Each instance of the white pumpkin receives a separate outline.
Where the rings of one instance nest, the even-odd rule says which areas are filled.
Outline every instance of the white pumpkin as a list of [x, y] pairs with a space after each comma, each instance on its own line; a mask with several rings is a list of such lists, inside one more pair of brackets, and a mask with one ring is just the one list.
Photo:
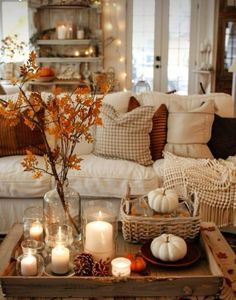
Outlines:
[[159, 213], [170, 213], [174, 211], [178, 206], [178, 196], [176, 192], [174, 190], [170, 189], [165, 190], [164, 188], [158, 188], [154, 190], [153, 190], [148, 193], [148, 203], [151, 208], [155, 211]]
[[153, 255], [153, 256], [163, 261], [176, 261], [181, 259], [186, 255], [187, 251], [187, 245], [184, 239], [178, 236], [171, 234], [163, 234], [152, 240], [150, 248]]

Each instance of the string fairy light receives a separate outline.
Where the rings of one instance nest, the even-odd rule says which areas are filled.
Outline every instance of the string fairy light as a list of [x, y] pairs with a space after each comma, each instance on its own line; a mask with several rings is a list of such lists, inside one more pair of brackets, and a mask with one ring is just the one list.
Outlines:
[[122, 40], [122, 34], [124, 34], [125, 27], [125, 23], [123, 17], [121, 6], [119, 0], [115, 1], [111, 0], [105, 0], [104, 3], [104, 12], [105, 18], [104, 29], [107, 37], [105, 41], [105, 47], [111, 46], [115, 47], [115, 51], [117, 55], [119, 64], [117, 68], [119, 71], [117, 75], [119, 79], [120, 83], [123, 87], [123, 90], [126, 90], [126, 83], [127, 75], [125, 71], [126, 69], [126, 58], [124, 54], [125, 52], [124, 46]]

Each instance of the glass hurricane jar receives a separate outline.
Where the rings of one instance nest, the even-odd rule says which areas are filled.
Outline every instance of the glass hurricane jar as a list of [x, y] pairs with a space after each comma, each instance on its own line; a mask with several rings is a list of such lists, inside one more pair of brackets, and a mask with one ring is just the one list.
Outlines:
[[102, 200], [96, 200], [88, 202], [84, 208], [83, 213], [83, 239], [84, 251], [93, 255], [96, 260], [100, 260], [101, 259], [105, 261], [110, 260], [115, 256], [116, 247], [117, 231], [118, 227], [117, 218], [114, 208], [111, 202]]
[[72, 227], [66, 224], [54, 223], [55, 224], [50, 224], [50, 225], [46, 227], [45, 234], [45, 243], [48, 248], [52, 248], [56, 246], [59, 243], [64, 245], [65, 246], [71, 246], [73, 242], [73, 236]]
[[60, 198], [56, 188], [46, 193], [44, 197], [44, 217], [45, 231], [49, 225], [57, 223], [62, 224], [67, 224], [72, 227], [75, 239], [80, 240], [81, 236], [81, 199], [79, 194], [73, 189], [69, 185], [67, 180], [63, 186], [64, 196], [64, 206], [63, 203], [63, 199]]
[[26, 209], [25, 209], [23, 218], [24, 234], [24, 238], [27, 239], [29, 238], [32, 239], [40, 241], [43, 241], [43, 230], [44, 232], [43, 223], [43, 208], [38, 206], [33, 207], [33, 206]]
[[43, 247], [44, 245], [42, 242], [30, 239], [25, 239], [27, 240], [22, 241], [21, 246], [23, 253], [23, 254], [18, 257], [16, 261], [16, 271], [17, 275], [22, 276], [41, 276], [44, 270], [44, 262], [43, 258], [39, 253], [43, 251]]

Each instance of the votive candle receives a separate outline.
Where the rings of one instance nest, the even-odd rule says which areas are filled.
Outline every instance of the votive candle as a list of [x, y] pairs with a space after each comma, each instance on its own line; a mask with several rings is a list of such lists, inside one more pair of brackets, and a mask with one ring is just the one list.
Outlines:
[[34, 256], [30, 253], [28, 253], [21, 261], [21, 274], [24, 276], [33, 276], [37, 275], [37, 260], [35, 256]]
[[69, 263], [70, 253], [68, 248], [60, 244], [59, 244], [52, 249], [51, 258], [51, 262], [52, 272], [56, 274], [64, 274], [68, 272], [69, 270]]
[[31, 238], [35, 240], [39, 240], [38, 241], [42, 240], [43, 236], [43, 227], [42, 223], [38, 220], [34, 222], [31, 225], [29, 232]]
[[116, 258], [111, 261], [112, 271], [112, 275], [116, 277], [122, 277], [129, 276], [131, 271], [131, 261], [128, 259], [123, 257], [120, 257]]

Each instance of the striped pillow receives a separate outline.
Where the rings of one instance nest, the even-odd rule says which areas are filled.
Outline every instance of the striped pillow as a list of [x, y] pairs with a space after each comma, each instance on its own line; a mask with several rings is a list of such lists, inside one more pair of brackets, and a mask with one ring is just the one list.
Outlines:
[[[159, 108], [156, 111], [153, 116], [153, 125], [152, 130], [150, 134], [150, 147], [152, 158], [155, 161], [163, 157], [162, 153], [167, 139], [167, 128], [168, 112], [167, 108], [165, 104], [161, 104]], [[140, 106], [140, 104], [136, 98], [132, 96], [130, 99], [128, 107], [128, 112]]]
[[151, 165], [153, 163], [149, 147], [150, 147], [150, 139], [149, 134], [152, 127], [153, 107], [147, 106], [138, 108], [128, 113], [121, 114], [116, 111], [113, 106], [104, 103], [101, 109], [101, 116], [103, 125], [96, 128], [94, 155], [112, 159], [120, 159], [133, 161], [142, 165], [147, 166]]
[[[38, 155], [43, 155], [45, 152], [45, 146], [39, 130], [37, 129], [31, 130], [28, 126], [24, 124], [23, 117], [16, 126], [7, 126], [3, 116], [0, 116], [0, 157], [6, 156], [17, 155], [25, 155], [27, 149]], [[44, 113], [43, 111], [39, 112], [39, 118]]]

